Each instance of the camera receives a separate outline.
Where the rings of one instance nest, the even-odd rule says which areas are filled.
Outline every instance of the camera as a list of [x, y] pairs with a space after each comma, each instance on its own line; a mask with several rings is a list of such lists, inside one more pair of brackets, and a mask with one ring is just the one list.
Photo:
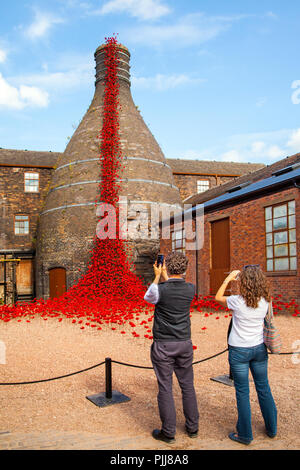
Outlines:
[[162, 254], [158, 254], [157, 259], [157, 266], [162, 265], [163, 265], [164, 255]]

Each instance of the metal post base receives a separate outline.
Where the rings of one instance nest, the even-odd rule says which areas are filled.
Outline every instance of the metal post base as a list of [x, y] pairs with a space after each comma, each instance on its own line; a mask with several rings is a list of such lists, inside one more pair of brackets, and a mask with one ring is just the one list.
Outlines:
[[[222, 383], [225, 385], [231, 386], [234, 387], [234, 383], [233, 379], [231, 379], [229, 375], [222, 375], [212, 378], [210, 378], [210, 380]], [[253, 379], [251, 378], [249, 378], [249, 382], [253, 382]]]
[[222, 375], [215, 377], [210, 379], [210, 380], [222, 383], [225, 385], [233, 387], [234, 386], [234, 382], [230, 377], [229, 375]]
[[100, 407], [104, 407], [115, 404], [129, 401], [132, 400], [128, 397], [117, 391], [112, 391], [112, 398], [107, 398], [105, 392], [99, 394], [88, 396], [86, 398], [97, 406]]

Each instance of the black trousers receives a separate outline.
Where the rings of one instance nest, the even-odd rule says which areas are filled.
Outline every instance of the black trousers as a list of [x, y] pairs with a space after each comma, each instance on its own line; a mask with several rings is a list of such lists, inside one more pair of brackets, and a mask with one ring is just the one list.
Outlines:
[[181, 389], [184, 415], [186, 420], [185, 424], [188, 431], [193, 432], [198, 431], [198, 426], [199, 416], [196, 395], [194, 387], [194, 379], [192, 361], [193, 363], [193, 349], [191, 339], [184, 341], [174, 341], [164, 342], [155, 340], [151, 346], [151, 359], [157, 379], [159, 391], [157, 397], [160, 416], [162, 423], [162, 431], [169, 437], [174, 437], [176, 430], [176, 413], [172, 389], [173, 376], [174, 371]]

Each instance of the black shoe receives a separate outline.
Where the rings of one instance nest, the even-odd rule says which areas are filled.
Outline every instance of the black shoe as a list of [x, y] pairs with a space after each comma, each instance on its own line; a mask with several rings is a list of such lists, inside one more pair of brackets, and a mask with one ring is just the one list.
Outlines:
[[197, 430], [193, 432], [189, 431], [190, 430], [186, 429], [186, 432], [190, 438], [194, 438], [198, 437], [198, 430]]
[[246, 440], [242, 438], [239, 437], [237, 432], [233, 432], [228, 435], [228, 437], [232, 440], [238, 442], [242, 444], [248, 445], [250, 444], [252, 440]]
[[156, 440], [160, 440], [167, 443], [171, 443], [175, 442], [175, 438], [173, 437], [169, 437], [164, 434], [162, 430], [156, 429], [154, 429], [152, 433], [152, 435]]

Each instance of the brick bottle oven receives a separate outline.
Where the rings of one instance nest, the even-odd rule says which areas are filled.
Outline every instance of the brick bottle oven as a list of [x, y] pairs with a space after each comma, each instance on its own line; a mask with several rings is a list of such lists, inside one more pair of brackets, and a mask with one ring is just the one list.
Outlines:
[[[85, 271], [90, 258], [90, 252], [98, 219], [96, 214], [95, 201], [97, 197], [98, 186], [101, 179], [100, 149], [99, 133], [102, 127], [102, 119], [105, 67], [104, 63], [105, 45], [101, 45], [95, 52], [96, 68], [95, 93], [90, 106], [62, 155], [58, 159], [49, 190], [39, 219], [36, 254], [36, 297], [45, 299], [58, 296], [74, 284]], [[174, 185], [173, 174], [158, 144], [146, 125], [133, 101], [130, 89], [130, 54], [127, 48], [120, 45], [118, 49], [119, 66], [118, 70], [120, 111], [120, 136], [124, 169], [120, 175], [120, 187], [119, 196], [126, 196], [128, 207], [128, 223], [133, 217], [136, 202], [143, 203], [145, 217], [148, 213], [150, 221], [151, 207], [179, 208], [182, 204], [178, 188]], [[129, 239], [129, 245], [133, 247], [132, 259], [135, 264], [136, 274], [142, 277], [146, 284], [151, 280], [153, 272], [152, 264], [159, 249], [159, 238], [150, 239], [150, 234], [148, 239]]]

